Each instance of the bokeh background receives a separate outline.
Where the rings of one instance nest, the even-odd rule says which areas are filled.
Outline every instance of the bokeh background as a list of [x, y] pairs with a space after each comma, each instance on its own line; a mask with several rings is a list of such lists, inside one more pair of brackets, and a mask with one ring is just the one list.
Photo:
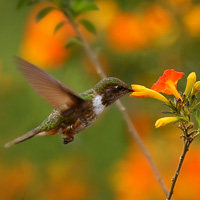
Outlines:
[[[69, 23], [55, 34], [53, 32], [55, 25], [65, 17], [58, 11], [53, 11], [38, 23], [35, 23], [35, 16], [38, 11], [47, 5], [47, 3], [16, 9], [18, 0], [6, 1], [0, 0], [0, 7], [0, 162], [0, 199], [5, 200], [19, 200], [23, 199], [36, 200], [56, 200], [130, 200], [134, 199], [147, 200], [166, 199], [148, 163], [130, 134], [119, 110], [113, 105], [106, 110], [92, 127], [75, 137], [74, 142], [67, 145], [62, 144], [61, 136], [37, 137], [8, 149], [4, 149], [3, 145], [10, 140], [32, 129], [42, 122], [50, 113], [53, 109], [44, 100], [35, 93], [17, 69], [13, 61], [14, 54], [20, 56], [41, 67], [77, 92], [81, 92], [91, 88], [100, 80], [86, 54], [81, 46], [76, 46], [66, 49], [64, 46], [69, 39], [76, 35]], [[97, 29], [97, 34], [93, 35], [80, 26], [81, 30], [96, 53], [107, 75], [118, 77], [128, 84], [136, 83], [151, 87], [165, 69], [173, 69], [184, 72], [185, 76], [178, 83], [178, 90], [184, 90], [187, 76], [190, 72], [195, 71], [199, 81], [200, 63], [200, 2], [193, 0], [156, 0], [152, 1], [124, 0], [97, 0], [96, 3], [101, 10], [93, 11], [80, 16], [93, 22]], [[156, 119], [165, 115], [160, 112], [167, 109], [161, 102], [154, 99], [134, 99], [127, 96], [121, 98], [139, 134], [148, 148], [169, 189], [182, 149], [181, 132], [172, 124], [156, 130], [154, 126]], [[200, 142], [197, 138], [188, 153], [175, 188], [174, 199], [179, 200], [200, 200], [199, 180], [200, 174]]]

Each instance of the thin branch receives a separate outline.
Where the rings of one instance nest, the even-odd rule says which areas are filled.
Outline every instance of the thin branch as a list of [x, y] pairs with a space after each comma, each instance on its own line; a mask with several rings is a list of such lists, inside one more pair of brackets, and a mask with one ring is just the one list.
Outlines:
[[166, 200], [171, 200], [171, 198], [174, 192], [174, 188], [178, 177], [180, 172], [180, 170], [182, 166], [183, 162], [187, 152], [188, 152], [190, 144], [194, 140], [189, 137], [188, 139], [186, 138], [184, 142], [184, 147], [182, 155], [180, 156], [180, 160], [176, 171], [174, 177], [172, 178], [172, 182], [170, 190], [168, 196]]
[[[121, 112], [126, 122], [130, 132], [132, 136], [135, 140], [148, 161], [156, 177], [156, 178], [160, 185], [163, 191], [166, 196], [168, 195], [168, 190], [162, 178], [160, 173], [153, 160], [149, 152], [145, 146], [139, 135], [134, 126], [125, 108], [119, 99], [116, 103], [116, 104], [118, 108]], [[97, 72], [101, 78], [105, 78], [107, 76], [106, 75], [103, 70], [102, 67], [97, 58], [90, 47], [88, 43], [80, 31], [77, 24], [68, 12], [69, 11], [63, 11], [66, 16], [69, 20], [75, 31], [77, 35], [81, 40], [84, 48], [88, 56], [92, 62]]]

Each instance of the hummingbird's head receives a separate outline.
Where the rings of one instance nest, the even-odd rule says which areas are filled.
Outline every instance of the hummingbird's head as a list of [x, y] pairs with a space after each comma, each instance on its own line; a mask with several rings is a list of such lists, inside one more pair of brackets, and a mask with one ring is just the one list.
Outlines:
[[117, 78], [112, 77], [109, 77], [105, 78], [95, 85], [94, 89], [98, 94], [102, 96], [102, 104], [106, 106], [107, 106], [113, 103], [118, 99], [124, 95], [130, 92], [133, 92], [133, 89], [124, 83], [124, 82]]

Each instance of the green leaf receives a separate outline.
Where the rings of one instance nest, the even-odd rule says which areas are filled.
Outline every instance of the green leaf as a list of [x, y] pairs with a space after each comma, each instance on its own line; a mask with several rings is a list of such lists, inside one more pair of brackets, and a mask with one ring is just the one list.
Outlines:
[[77, 45], [82, 45], [82, 43], [79, 37], [75, 37], [71, 39], [70, 39], [65, 46], [66, 48], [70, 48], [69, 47], [79, 44]]
[[88, 4], [86, 4], [82, 7], [80, 11], [82, 12], [80, 13], [91, 11], [99, 10], [98, 6], [96, 4], [92, 3]]
[[54, 30], [54, 34], [56, 34], [56, 32], [62, 28], [67, 22], [68, 21], [61, 21], [61, 22], [57, 24]]
[[53, 10], [57, 8], [50, 6], [47, 7], [39, 11], [37, 15], [35, 20], [37, 21], [35, 22], [38, 22], [42, 19]]
[[17, 4], [17, 9], [19, 9], [25, 5], [28, 1], [29, 0], [19, 0]]
[[40, 0], [29, 0], [28, 5], [30, 6], [40, 2]]
[[85, 1], [74, 1], [72, 5], [71, 6], [70, 10], [72, 11], [75, 16], [77, 16], [82, 13], [94, 10], [99, 10], [99, 9], [96, 4], [89, 2], [91, 3], [89, 3]]
[[96, 29], [94, 25], [89, 21], [84, 19], [81, 19], [79, 22], [90, 32], [93, 34], [96, 34]]
[[196, 115], [196, 119], [198, 123], [199, 129], [200, 127], [200, 110], [197, 110]]

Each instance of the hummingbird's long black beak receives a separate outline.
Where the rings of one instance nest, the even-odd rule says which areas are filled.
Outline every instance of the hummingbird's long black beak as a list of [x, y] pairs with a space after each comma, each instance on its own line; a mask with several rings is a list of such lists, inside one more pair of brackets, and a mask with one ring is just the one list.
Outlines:
[[134, 92], [134, 90], [130, 87], [128, 87], [127, 90], [127, 92]]

